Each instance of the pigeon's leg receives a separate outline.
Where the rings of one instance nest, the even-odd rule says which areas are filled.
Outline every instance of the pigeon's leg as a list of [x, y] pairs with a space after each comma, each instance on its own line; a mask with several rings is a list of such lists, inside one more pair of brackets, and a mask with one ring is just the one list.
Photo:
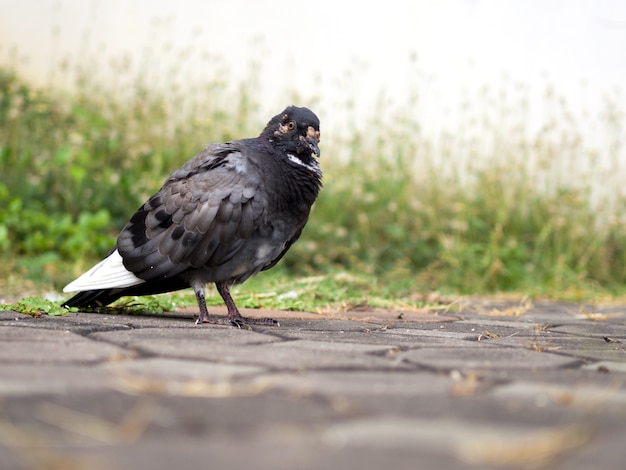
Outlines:
[[274, 325], [279, 326], [278, 321], [270, 318], [259, 318], [261, 319], [247, 317], [243, 317], [238, 310], [230, 293], [230, 285], [226, 282], [216, 282], [215, 285], [227, 308], [228, 314], [226, 320], [232, 324], [239, 327], [246, 326], [247, 324], [251, 324]]
[[206, 305], [205, 292], [204, 285], [201, 286], [194, 289], [199, 309], [199, 315], [195, 323], [198, 325], [203, 323], [235, 325], [239, 327], [246, 326], [244, 321], [238, 322], [237, 323], [237, 319], [231, 320], [227, 317], [226, 319], [220, 318], [213, 318], [209, 317], [208, 310]]
[[204, 285], [200, 286], [194, 287], [194, 290], [196, 297], [199, 309], [199, 316], [197, 320], [196, 319], [196, 324], [207, 323], [211, 322], [208, 312], [206, 304], [205, 294], [205, 290]]

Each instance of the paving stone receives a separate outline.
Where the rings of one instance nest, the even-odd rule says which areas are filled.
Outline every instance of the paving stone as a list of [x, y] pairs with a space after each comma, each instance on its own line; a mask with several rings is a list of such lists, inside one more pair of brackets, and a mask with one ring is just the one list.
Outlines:
[[421, 347], [471, 347], [468, 343], [475, 338], [468, 335], [453, 333], [449, 334], [436, 332], [427, 332], [419, 333], [420, 330], [414, 330], [400, 327], [382, 328], [366, 331], [335, 331], [331, 332], [296, 330], [283, 330], [280, 334], [281, 338], [294, 339], [312, 339], [316, 341], [324, 341], [336, 343], [359, 343], [377, 345], [383, 345], [389, 347], [416, 348]]
[[354, 321], [364, 321], [369, 323], [386, 324], [402, 323], [406, 322], [411, 323], [434, 323], [449, 322], [458, 320], [457, 316], [453, 314], [442, 313], [426, 309], [416, 311], [412, 309], [387, 309], [369, 306], [362, 306], [342, 312], [333, 313], [324, 316], [328, 319], [340, 319]]
[[300, 394], [316, 394], [334, 396], [376, 396], [394, 399], [399, 396], [423, 397], [444, 394], [450, 390], [454, 381], [448, 376], [408, 371], [355, 371], [349, 374], [336, 371], [307, 372], [298, 374], [288, 373], [264, 375], [259, 380], [271, 387], [276, 387]]
[[105, 341], [140, 351], [144, 353], [169, 357], [203, 358], [206, 351], [219, 345], [238, 346], [267, 343], [281, 340], [279, 338], [252, 331], [229, 326], [211, 325], [211, 328], [142, 328], [120, 331], [95, 332], [88, 337], [101, 341]]
[[482, 347], [468, 349], [454, 348], [426, 348], [407, 351], [401, 354], [404, 360], [422, 366], [437, 370], [449, 370], [454, 369], [462, 371], [473, 371], [505, 369], [535, 369], [573, 367], [580, 364], [580, 360], [554, 354], [537, 352], [528, 350], [512, 348], [498, 348], [486, 345]]
[[[491, 336], [504, 337], [518, 337], [533, 338], [539, 336], [552, 334], [553, 331], [550, 325], [519, 320], [515, 322], [490, 319], [480, 319], [464, 320], [441, 326], [436, 330], [408, 329], [405, 334], [418, 335], [434, 335], [461, 338], [466, 340], [473, 341], [488, 338]], [[401, 331], [401, 328], [394, 328], [389, 331]]]
[[[71, 312], [66, 315], [50, 317], [46, 315], [38, 317], [7, 311], [0, 311], [0, 322], [12, 326], [35, 325], [39, 328], [54, 329], [64, 329], [70, 326], [76, 332], [104, 331], [120, 329], [156, 327], [196, 329], [210, 329], [217, 326], [211, 324], [195, 325], [194, 320], [197, 315], [197, 307], [188, 307], [176, 312], [168, 312], [152, 314], [128, 315]], [[278, 318], [282, 324], [285, 320], [291, 325], [299, 325], [305, 323], [311, 325], [319, 324], [319, 321], [309, 321], [312, 320], [322, 320], [326, 317], [306, 312], [264, 310], [254, 309], [241, 309], [242, 314], [246, 316], [260, 318], [268, 316]], [[225, 307], [211, 307], [210, 311], [212, 315], [224, 317], [227, 312]], [[358, 323], [345, 321], [345, 325]], [[263, 330], [261, 326], [255, 326], [254, 329]], [[372, 323], [362, 323], [367, 326]]]
[[490, 344], [525, 348], [580, 358], [586, 360], [626, 361], [626, 343], [616, 342], [608, 342], [601, 338], [597, 337], [587, 337], [565, 336], [558, 332], [554, 334], [543, 335], [533, 338], [512, 337], [498, 338], [487, 340]]
[[581, 316], [580, 312], [576, 310], [550, 311], [546, 311], [542, 309], [531, 309], [523, 317], [528, 321], [539, 324], [562, 325], [574, 324], [585, 325], [589, 320]]
[[318, 368], [341, 369], [348, 367], [358, 369], [392, 368], [406, 368], [398, 359], [395, 354], [387, 354], [387, 352], [395, 353], [394, 346], [344, 343], [330, 343], [318, 341], [297, 340], [285, 342], [274, 343], [269, 347], [264, 348], [257, 346], [240, 349], [229, 348], [228, 352], [222, 356], [228, 362], [242, 361], [246, 363], [264, 365], [276, 368], [294, 369], [299, 370], [305, 368], [320, 369]]
[[114, 362], [104, 365], [104, 369], [114, 377], [133, 378], [147, 378], [171, 381], [192, 381], [225, 382], [237, 378], [255, 376], [266, 371], [264, 367], [204, 362], [195, 360], [184, 360], [168, 358], [150, 357], [131, 361], [124, 361]]
[[603, 361], [596, 362], [589, 364], [583, 365], [582, 368], [584, 369], [596, 371], [603, 373], [611, 373], [615, 372], [622, 373], [626, 373], [626, 362], [612, 361]]
[[510, 321], [491, 319], [482, 319], [480, 320], [465, 320], [453, 323], [452, 328], [459, 329], [464, 329], [473, 333], [480, 334], [485, 331], [491, 332], [500, 336], [534, 336], [546, 326], [523, 318], [516, 321]]
[[390, 344], [386, 345], [362, 343], [350, 343], [336, 342], [318, 341], [306, 339], [301, 340], [285, 341], [272, 344], [272, 348], [290, 348], [301, 349], [315, 351], [327, 351], [340, 354], [345, 353], [382, 353], [393, 352], [395, 346]]
[[[153, 328], [119, 332], [107, 332], [93, 333], [92, 337], [113, 342], [122, 346], [147, 354], [166, 357], [185, 358], [224, 363], [237, 363], [294, 369], [305, 367], [382, 367], [391, 365], [391, 360], [368, 356], [364, 353], [385, 352], [395, 346], [340, 343], [332, 343], [320, 341], [284, 341], [277, 337], [256, 332], [229, 327], [219, 327], [208, 329], [174, 330]], [[264, 345], [272, 342], [273, 347], [264, 347]]]
[[272, 327], [265, 327], [259, 326], [254, 328], [258, 331], [271, 332], [281, 335], [284, 330], [305, 332], [306, 331], [317, 331], [329, 334], [333, 332], [367, 332], [385, 327], [386, 323], [380, 323], [359, 321], [347, 320], [343, 319], [329, 320], [325, 321], [323, 317], [316, 320], [296, 320], [286, 319], [281, 322], [282, 326], [278, 328]]
[[[509, 370], [503, 369], [485, 371], [479, 376], [506, 383], [519, 381], [524, 382], [542, 383], [548, 385], [553, 385], [571, 387], [587, 386], [593, 384], [603, 387], [612, 387], [617, 389], [626, 388], [626, 380], [617, 369], [613, 370], [602, 368], [603, 361], [597, 362], [582, 361], [581, 367], [571, 367], [552, 369], [553, 368], [539, 369], [513, 369]], [[614, 365], [615, 363], [607, 362], [607, 364]]]
[[607, 337], [623, 340], [626, 340], [626, 324], [617, 324], [612, 322], [602, 321], [589, 321], [583, 324], [567, 325], [558, 326], [552, 329], [552, 331], [578, 336], [596, 337], [600, 338]]
[[102, 342], [92, 341], [69, 331], [49, 331], [30, 328], [6, 326], [0, 329], [0, 361], [15, 363], [90, 363], [134, 357], [134, 352], [121, 347]]
[[320, 468], [320, 459], [326, 449], [321, 448], [315, 441], [314, 436], [302, 435], [299, 429], [288, 428], [282, 429], [269, 427], [261, 438], [225, 438], [221, 436], [208, 440], [202, 440], [189, 437], [172, 436], [165, 447], [159, 440], [146, 440], [134, 445], [117, 448], [115, 452], [103, 452], [96, 449], [94, 453], [98, 461], [105, 463], [107, 469], [141, 469], [145, 468], [160, 469], [178, 468], [182, 465], [187, 469], [203, 469], [207, 468], [224, 469], [291, 470], [295, 468], [304, 470]]
[[433, 338], [465, 341], [462, 344], [466, 345], [468, 343], [476, 340], [478, 336], [475, 332], [468, 332], [463, 330], [459, 331], [450, 331], [446, 329], [429, 330], [425, 329], [416, 329], [409, 327], [402, 328], [402, 326], [394, 329], [389, 333], [396, 335], [417, 338]]
[[584, 423], [607, 432], [623, 432], [626, 410], [614, 405], [602, 407], [573, 406], [565, 401], [561, 403], [549, 400], [537, 400], [508, 396], [494, 396], [493, 391], [516, 381], [502, 382], [494, 382], [486, 387], [473, 387], [474, 379], [470, 376], [464, 381], [454, 382], [463, 386], [458, 388], [453, 385], [443, 393], [428, 395], [394, 395], [392, 400], [383, 400], [381, 396], [363, 394], [341, 395], [338, 401], [344, 409], [353, 410], [354, 418], [363, 417], [397, 416], [408, 419], [434, 421], [449, 418], [479, 426], [515, 426], [523, 428], [532, 428], [559, 425], [567, 426]]
[[[563, 452], [575, 450], [588, 444], [590, 440], [589, 432], [583, 427], [563, 427], [547, 426], [543, 428], [526, 428], [518, 426], [499, 426], [469, 423], [450, 418], [435, 420], [417, 420], [398, 417], [382, 417], [348, 421], [331, 426], [322, 438], [337, 445], [356, 447], [387, 449], [399, 449], [403, 448], [420, 449], [450, 454], [471, 464], [481, 465], [514, 463], [524, 465], [543, 464], [542, 456], [532, 453], [541, 449], [541, 442], [550, 438], [557, 439], [559, 447], [554, 452]], [[501, 449], [516, 449], [525, 444], [527, 448], [527, 456], [515, 455], [512, 450], [509, 455]], [[509, 459], [518, 459], [516, 463]]]
[[549, 385], [538, 383], [517, 382], [498, 386], [489, 392], [491, 396], [498, 398], [513, 398], [532, 402], [539, 406], [551, 406], [555, 405], [573, 407], [583, 407], [597, 411], [601, 408], [616, 407], [623, 411], [624, 417], [626, 417], [626, 390], [616, 388], [610, 385], [603, 387], [591, 385], [561, 386], [551, 384]]
[[40, 329], [48, 329], [61, 330], [70, 329], [76, 333], [84, 334], [96, 331], [123, 330], [138, 327], [161, 327], [166, 326], [171, 328], [180, 327], [194, 327], [192, 316], [175, 313], [152, 315], [122, 315], [87, 313], [69, 313], [63, 316], [50, 316], [44, 315], [37, 317], [11, 312], [0, 312], [0, 325], [15, 326], [28, 326]]
[[64, 361], [53, 362], [49, 361], [26, 363], [3, 361], [0, 365], [0, 396], [15, 395], [26, 395], [26, 396], [58, 393], [63, 394], [81, 392], [87, 390], [100, 390], [109, 386], [109, 379], [96, 367], [79, 363]]

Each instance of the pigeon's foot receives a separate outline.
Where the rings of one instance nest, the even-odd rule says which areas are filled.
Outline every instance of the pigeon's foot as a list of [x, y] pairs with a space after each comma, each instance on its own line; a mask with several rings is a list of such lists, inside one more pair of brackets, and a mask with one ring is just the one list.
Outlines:
[[277, 326], [280, 326], [279, 322], [271, 318], [257, 318], [245, 317], [238, 313], [232, 315], [228, 315], [224, 320], [237, 327], [250, 329], [249, 325]]
[[228, 314], [225, 320], [231, 324], [240, 328], [246, 328], [250, 329], [249, 324], [271, 326], [280, 326], [278, 321], [270, 318], [255, 318], [243, 317], [238, 310], [230, 293], [230, 285], [226, 282], [216, 282], [215, 284], [218, 291], [224, 301], [228, 311]]
[[201, 316], [196, 319], [195, 324], [197, 325], [206, 324], [204, 323], [219, 325], [226, 325], [231, 326], [232, 324], [227, 318], [223, 317], [214, 317], [208, 316], [204, 317], [204, 318]]
[[239, 314], [231, 316], [223, 317], [208, 317], [204, 319], [198, 318], [195, 323], [198, 325], [204, 323], [234, 326], [245, 329], [251, 329], [249, 325], [276, 326], [280, 326], [280, 324], [277, 320], [270, 318], [257, 318], [245, 317]]

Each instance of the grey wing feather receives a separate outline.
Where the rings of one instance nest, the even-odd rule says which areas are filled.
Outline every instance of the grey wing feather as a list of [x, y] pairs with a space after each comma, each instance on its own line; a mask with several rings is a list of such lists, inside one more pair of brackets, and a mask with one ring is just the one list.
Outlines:
[[245, 156], [227, 143], [210, 147], [172, 174], [161, 189], [136, 212], [118, 238], [118, 249], [128, 269], [144, 280], [151, 280], [175, 276], [191, 268], [216, 268], [232, 259], [259, 226], [264, 209], [265, 200], [254, 172], [242, 171], [248, 163]]

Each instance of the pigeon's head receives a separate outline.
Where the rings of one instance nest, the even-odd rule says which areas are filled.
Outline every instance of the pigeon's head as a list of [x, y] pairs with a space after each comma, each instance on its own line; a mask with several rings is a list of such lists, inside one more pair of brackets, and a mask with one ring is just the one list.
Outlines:
[[268, 137], [270, 141], [301, 160], [307, 160], [314, 156], [319, 158], [320, 152], [318, 145], [320, 138], [320, 126], [318, 117], [312, 111], [305, 107], [288, 106], [282, 113], [275, 116], [270, 120], [262, 134], [264, 136]]

